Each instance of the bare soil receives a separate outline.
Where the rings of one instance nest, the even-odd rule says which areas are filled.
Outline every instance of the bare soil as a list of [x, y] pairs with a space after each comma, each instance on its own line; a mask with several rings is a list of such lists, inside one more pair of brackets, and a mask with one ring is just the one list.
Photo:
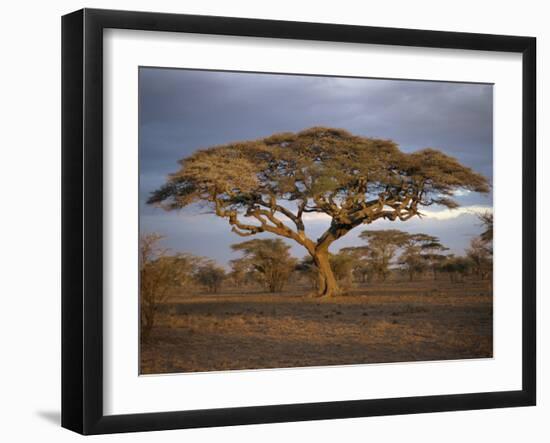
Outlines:
[[290, 289], [281, 294], [249, 293], [236, 293], [184, 295], [173, 297], [159, 309], [156, 323], [147, 342], [141, 344], [141, 373], [146, 374], [338, 365], [395, 362], [484, 358], [491, 358], [493, 351], [493, 313], [492, 293], [486, 282], [475, 281], [460, 283], [441, 281], [423, 281], [376, 284], [353, 289], [348, 296], [325, 299], [307, 297], [303, 288]]

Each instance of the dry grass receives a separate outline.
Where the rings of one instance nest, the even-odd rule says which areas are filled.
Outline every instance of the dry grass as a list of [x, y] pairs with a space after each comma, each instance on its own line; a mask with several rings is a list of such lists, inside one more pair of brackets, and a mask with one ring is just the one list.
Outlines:
[[492, 357], [492, 295], [483, 282], [469, 282], [458, 284], [425, 281], [421, 282], [380, 284], [354, 289], [349, 296], [325, 300], [304, 297], [299, 288], [277, 295], [255, 294], [227, 294], [174, 297], [162, 307], [149, 341], [141, 346], [141, 372], [145, 374], [243, 369], [273, 368], [475, 358]]

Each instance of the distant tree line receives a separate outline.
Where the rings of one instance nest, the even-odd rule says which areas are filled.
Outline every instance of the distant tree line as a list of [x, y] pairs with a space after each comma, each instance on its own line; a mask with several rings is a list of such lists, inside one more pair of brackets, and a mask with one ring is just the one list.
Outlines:
[[[463, 256], [448, 253], [449, 249], [443, 245], [438, 237], [421, 233], [409, 233], [394, 229], [386, 230], [370, 230], [361, 232], [360, 237], [367, 244], [354, 247], [343, 248], [336, 254], [330, 254], [330, 263], [341, 288], [348, 289], [354, 283], [386, 282], [391, 274], [398, 277], [405, 276], [410, 282], [422, 277], [437, 280], [445, 276], [452, 282], [462, 282], [467, 276], [480, 280], [491, 281], [493, 265], [493, 214], [488, 212], [478, 216], [485, 228], [480, 236], [472, 238]], [[305, 257], [296, 268], [315, 288], [315, 265], [309, 257]]]
[[[232, 250], [242, 256], [231, 261], [229, 272], [212, 260], [186, 253], [173, 254], [159, 246], [162, 236], [158, 234], [147, 234], [140, 238], [140, 285], [142, 338], [147, 338], [153, 325], [158, 307], [170, 294], [179, 295], [185, 292], [200, 291], [215, 295], [224, 286], [240, 289], [259, 287], [270, 293], [280, 293], [290, 281], [301, 282], [316, 290], [323, 282], [315, 260], [309, 255], [299, 260], [290, 254], [290, 246], [280, 239], [255, 239], [231, 245]], [[479, 216], [484, 228], [481, 235], [472, 239], [463, 256], [449, 253], [438, 237], [422, 233], [409, 233], [395, 229], [363, 231], [359, 237], [366, 243], [358, 246], [343, 248], [337, 253], [329, 253], [329, 262], [337, 284], [343, 292], [349, 291], [355, 284], [366, 284], [399, 278], [413, 281], [422, 277], [436, 280], [447, 277], [451, 282], [462, 282], [466, 277], [491, 282], [493, 263], [493, 217], [490, 212]]]

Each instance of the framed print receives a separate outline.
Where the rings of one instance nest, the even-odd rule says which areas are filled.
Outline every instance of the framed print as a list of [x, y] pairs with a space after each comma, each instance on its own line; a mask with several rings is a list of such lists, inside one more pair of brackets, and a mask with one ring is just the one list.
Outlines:
[[62, 295], [62, 426], [83, 434], [94, 434], [536, 405], [535, 73], [536, 43], [535, 38], [233, 18], [84, 9], [62, 17], [63, 288]]

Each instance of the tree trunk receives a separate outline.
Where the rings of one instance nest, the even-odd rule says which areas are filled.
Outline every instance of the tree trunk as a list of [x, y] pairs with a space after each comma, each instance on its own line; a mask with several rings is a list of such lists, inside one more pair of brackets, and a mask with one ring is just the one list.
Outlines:
[[322, 250], [321, 251], [317, 250], [313, 256], [313, 259], [318, 270], [318, 277], [319, 281], [318, 292], [318, 296], [329, 297], [339, 295], [340, 291], [339, 287], [330, 265], [328, 251]]

